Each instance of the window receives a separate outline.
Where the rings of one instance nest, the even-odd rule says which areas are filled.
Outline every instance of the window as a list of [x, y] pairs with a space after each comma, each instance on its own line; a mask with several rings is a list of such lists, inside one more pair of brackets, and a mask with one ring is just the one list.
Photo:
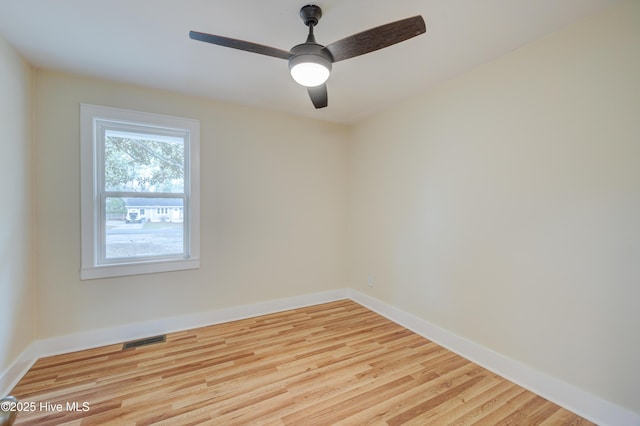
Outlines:
[[194, 120], [85, 104], [81, 104], [81, 176], [82, 244], [81, 279], [89, 279], [199, 268], [199, 122]]

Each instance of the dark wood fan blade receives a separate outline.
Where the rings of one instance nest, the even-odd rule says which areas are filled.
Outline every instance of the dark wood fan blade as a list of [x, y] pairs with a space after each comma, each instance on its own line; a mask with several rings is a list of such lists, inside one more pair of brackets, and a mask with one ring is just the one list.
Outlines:
[[264, 55], [288, 60], [290, 56], [290, 52], [275, 48], [259, 44], [236, 39], [215, 35], [193, 31], [189, 31], [189, 36], [191, 39], [205, 42], [217, 45], [236, 49], [260, 54]]
[[308, 87], [308, 92], [312, 102], [316, 109], [323, 108], [328, 105], [328, 96], [326, 83], [321, 85], [316, 87]]
[[336, 62], [365, 54], [377, 50], [381, 49], [417, 36], [426, 32], [426, 25], [422, 16], [418, 15], [413, 17], [372, 28], [345, 38], [325, 46], [324, 50], [328, 51], [333, 57], [333, 62]]

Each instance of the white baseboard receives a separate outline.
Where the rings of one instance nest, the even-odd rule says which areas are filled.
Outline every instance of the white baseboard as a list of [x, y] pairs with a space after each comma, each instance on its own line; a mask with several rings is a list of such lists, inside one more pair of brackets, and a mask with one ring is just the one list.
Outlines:
[[349, 298], [349, 289], [338, 289], [336, 290], [297, 296], [252, 304], [197, 313], [108, 328], [37, 340], [31, 343], [0, 377], [0, 395], [7, 395], [35, 362], [38, 358], [98, 347], [166, 333], [185, 330], [289, 310]]
[[8, 395], [13, 388], [32, 366], [39, 357], [37, 350], [37, 342], [32, 342], [0, 376], [0, 398]]
[[511, 381], [599, 425], [626, 426], [640, 426], [640, 415], [596, 396], [572, 385], [498, 353], [462, 337], [452, 333], [416, 316], [401, 310], [356, 290], [351, 289], [350, 298], [356, 302], [422, 336]]
[[350, 299], [382, 315], [416, 333], [525, 388], [600, 425], [640, 426], [640, 415], [595, 396], [585, 391], [486, 348], [379, 300], [353, 289], [340, 289], [329, 291], [198, 313], [56, 337], [33, 341], [0, 377], [0, 395], [7, 395], [38, 358], [119, 343], [140, 338], [237, 320], [344, 299]]
[[273, 300], [269, 301], [166, 318], [144, 322], [74, 334], [38, 340], [38, 352], [40, 357], [54, 355], [118, 343], [156, 335], [185, 330], [248, 318], [349, 298], [349, 290], [343, 289]]

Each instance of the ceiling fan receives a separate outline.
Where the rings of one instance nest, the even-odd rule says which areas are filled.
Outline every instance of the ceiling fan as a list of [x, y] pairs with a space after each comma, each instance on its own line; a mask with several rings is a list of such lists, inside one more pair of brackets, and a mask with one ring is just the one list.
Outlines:
[[284, 50], [246, 41], [194, 31], [190, 31], [189, 35], [191, 39], [283, 59], [288, 60], [290, 72], [294, 80], [300, 84], [307, 87], [308, 93], [315, 108], [322, 108], [328, 105], [327, 87], [325, 83], [329, 76], [333, 63], [358, 56], [381, 49], [417, 36], [426, 32], [425, 22], [420, 15], [375, 27], [342, 39], [325, 46], [318, 44], [314, 36], [314, 29], [322, 15], [322, 9], [316, 5], [306, 5], [301, 8], [300, 15], [303, 21], [310, 29], [305, 43], [296, 45], [289, 51]]

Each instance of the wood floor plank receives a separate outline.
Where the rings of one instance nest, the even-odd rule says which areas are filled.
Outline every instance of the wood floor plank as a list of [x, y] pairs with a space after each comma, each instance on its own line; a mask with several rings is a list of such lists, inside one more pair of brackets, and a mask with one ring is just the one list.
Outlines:
[[508, 416], [515, 413], [519, 413], [521, 407], [536, 397], [536, 395], [521, 388], [518, 388], [519, 392], [514, 396], [498, 406], [490, 412], [485, 413], [485, 415], [477, 421], [471, 424], [477, 426], [494, 426]]
[[449, 425], [451, 424], [474, 408], [473, 402], [468, 402], [474, 399], [475, 396], [479, 394], [486, 398], [490, 391], [500, 380], [495, 376], [488, 374], [484, 371], [478, 374], [479, 381], [472, 387], [464, 390], [454, 397], [448, 398], [436, 407], [424, 413], [412, 420], [410, 424], [417, 424], [421, 425], [428, 424], [436, 424]]
[[[593, 424], [580, 417], [494, 374], [349, 300], [330, 303], [168, 334], [165, 342], [122, 351], [122, 345], [112, 345], [38, 360], [12, 391], [22, 401], [36, 403], [36, 411], [19, 413], [16, 425], [247, 425], [351, 425], [380, 424], [391, 425], [432, 424], [455, 425], [538, 424], [542, 425]], [[57, 411], [46, 407], [64, 407]]]
[[467, 401], [465, 405], [467, 410], [465, 413], [461, 413], [450, 420], [450, 426], [460, 426], [473, 424], [480, 419], [486, 416], [499, 407], [507, 400], [522, 392], [522, 389], [510, 382], [499, 380], [497, 385], [492, 388], [477, 395], [473, 398]]

